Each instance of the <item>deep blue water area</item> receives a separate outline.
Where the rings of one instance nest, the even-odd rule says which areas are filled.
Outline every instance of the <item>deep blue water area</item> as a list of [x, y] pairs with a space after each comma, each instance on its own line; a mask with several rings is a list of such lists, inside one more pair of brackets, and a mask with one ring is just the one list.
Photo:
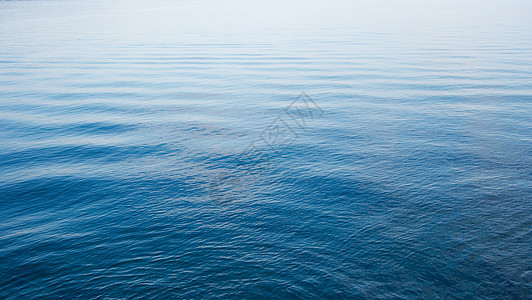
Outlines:
[[530, 299], [532, 290], [532, 26], [518, 27], [510, 16], [495, 18], [493, 26], [474, 26], [476, 21], [417, 17], [400, 24], [382, 24], [387, 17], [361, 19], [356, 5], [343, 9], [288, 8], [231, 1], [133, 1], [129, 2], [67, 1], [0, 1], [0, 299], [59, 298], [71, 299], [201, 298], [336, 298], [439, 298]]

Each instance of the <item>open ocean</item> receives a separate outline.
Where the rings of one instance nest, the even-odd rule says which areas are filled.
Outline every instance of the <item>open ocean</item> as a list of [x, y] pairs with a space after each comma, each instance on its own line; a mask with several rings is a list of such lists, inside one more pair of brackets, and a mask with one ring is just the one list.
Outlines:
[[429, 298], [532, 299], [532, 21], [522, 21], [532, 4], [487, 5], [483, 10], [455, 1], [439, 5], [436, 13], [420, 1], [423, 12], [377, 4], [315, 3], [220, 1], [0, 1], [0, 299], [58, 298], [71, 299], [324, 298]]

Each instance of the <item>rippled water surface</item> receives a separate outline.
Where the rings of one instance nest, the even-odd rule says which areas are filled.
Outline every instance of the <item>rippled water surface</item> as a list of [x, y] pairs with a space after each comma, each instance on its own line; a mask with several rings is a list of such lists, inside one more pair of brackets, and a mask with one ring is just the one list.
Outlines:
[[329, 5], [253, 5], [238, 1], [117, 2], [9, 1], [0, 4], [0, 298], [198, 298], [221, 297], [252, 298], [414, 298], [439, 297], [526, 298], [532, 295], [531, 227], [532, 157], [532, 28], [511, 23], [512, 15], [494, 19], [493, 27], [457, 19], [407, 16], [414, 30], [396, 25], [402, 17], [397, 15], [387, 26], [367, 6], [330, 9]]

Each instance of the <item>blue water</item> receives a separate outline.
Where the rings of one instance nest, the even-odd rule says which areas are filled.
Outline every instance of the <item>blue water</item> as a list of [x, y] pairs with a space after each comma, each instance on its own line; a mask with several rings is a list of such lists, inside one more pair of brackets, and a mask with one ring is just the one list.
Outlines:
[[504, 4], [463, 7], [458, 4], [422, 5], [423, 14], [408, 8], [387, 8], [379, 4], [345, 7], [321, 4], [254, 4], [231, 0], [194, 2], [0, 1], [0, 299], [52, 298], [113, 299], [152, 298], [442, 298], [531, 299], [532, 289], [532, 28], [526, 8]]

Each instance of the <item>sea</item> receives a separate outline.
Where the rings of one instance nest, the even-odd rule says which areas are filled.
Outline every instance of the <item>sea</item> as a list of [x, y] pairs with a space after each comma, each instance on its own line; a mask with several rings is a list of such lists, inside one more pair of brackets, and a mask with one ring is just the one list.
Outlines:
[[525, 1], [340, 1], [249, 1], [231, 0], [83, 1], [0, 1], [0, 299], [532, 299], [532, 5]]

